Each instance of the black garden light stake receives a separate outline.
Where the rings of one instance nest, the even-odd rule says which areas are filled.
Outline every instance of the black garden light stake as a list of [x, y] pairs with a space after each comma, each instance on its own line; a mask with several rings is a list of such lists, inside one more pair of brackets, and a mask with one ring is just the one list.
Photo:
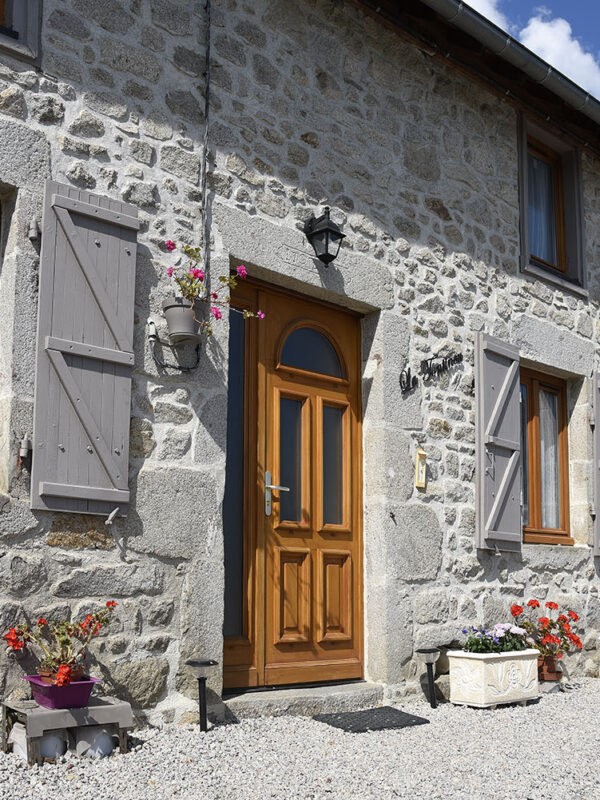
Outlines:
[[318, 218], [312, 217], [305, 222], [304, 231], [315, 252], [316, 257], [327, 266], [337, 257], [341, 245], [341, 241], [345, 236], [340, 229], [330, 218], [330, 207], [325, 207], [324, 214]]
[[207, 719], [206, 685], [207, 677], [207, 671], [219, 663], [214, 660], [187, 660], [186, 664], [198, 670], [197, 678], [198, 682], [199, 702], [199, 718], [200, 730], [205, 733], [208, 730]]
[[440, 650], [433, 648], [425, 648], [416, 650], [417, 656], [426, 664], [428, 677], [429, 699], [431, 708], [437, 708], [437, 703], [435, 693], [433, 670], [434, 665], [437, 661], [440, 655]]

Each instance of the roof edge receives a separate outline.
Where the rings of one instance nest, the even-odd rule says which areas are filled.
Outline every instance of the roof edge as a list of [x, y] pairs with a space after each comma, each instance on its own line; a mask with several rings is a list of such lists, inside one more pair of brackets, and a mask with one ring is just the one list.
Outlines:
[[529, 77], [547, 89], [568, 104], [575, 110], [583, 114], [600, 126], [600, 102], [579, 86], [500, 28], [460, 0], [419, 0], [425, 5], [445, 19], [448, 23], [470, 35], [493, 53], [522, 71]]

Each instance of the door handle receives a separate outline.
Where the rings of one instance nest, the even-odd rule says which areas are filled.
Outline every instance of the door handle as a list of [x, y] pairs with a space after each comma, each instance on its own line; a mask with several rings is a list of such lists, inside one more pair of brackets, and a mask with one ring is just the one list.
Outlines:
[[285, 486], [273, 485], [271, 482], [272, 479], [270, 471], [265, 471], [265, 515], [270, 516], [272, 512], [272, 490], [275, 490], [289, 492], [290, 488]]

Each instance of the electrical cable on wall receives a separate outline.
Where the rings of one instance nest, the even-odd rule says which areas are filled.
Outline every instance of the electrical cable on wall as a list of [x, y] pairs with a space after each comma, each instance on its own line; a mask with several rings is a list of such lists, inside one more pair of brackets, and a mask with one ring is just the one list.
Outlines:
[[210, 234], [208, 214], [208, 207], [206, 187], [209, 134], [210, 100], [210, 68], [211, 46], [211, 0], [206, 0], [205, 8], [206, 14], [205, 23], [206, 27], [205, 32], [205, 92], [204, 119], [205, 125], [201, 163], [201, 169], [200, 184], [202, 200], [202, 212], [201, 219], [204, 272], [209, 276], [210, 246]]
[[[209, 130], [210, 93], [210, 66], [211, 44], [211, 0], [206, 0], [205, 11], [205, 88], [204, 119], [205, 125], [201, 163], [201, 174], [200, 181], [202, 200], [201, 225], [202, 247], [202, 258], [206, 275], [207, 285], [209, 280], [210, 242], [207, 195], [206, 189]], [[170, 343], [159, 339], [154, 322], [149, 318], [148, 323], [148, 337], [152, 358], [159, 367], [172, 369], [182, 372], [191, 372], [198, 367], [200, 360], [200, 344], [195, 345], [196, 359], [194, 365], [184, 366], [166, 361], [156, 354], [156, 343], [169, 347], [173, 347]]]

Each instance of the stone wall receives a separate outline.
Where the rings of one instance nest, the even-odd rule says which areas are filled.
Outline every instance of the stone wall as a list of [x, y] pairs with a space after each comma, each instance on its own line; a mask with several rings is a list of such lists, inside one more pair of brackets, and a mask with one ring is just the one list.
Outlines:
[[[600, 181], [596, 159], [583, 157], [589, 300], [520, 274], [516, 110], [473, 82], [429, 57], [344, 1], [212, 0], [212, 107], [208, 182], [214, 276], [243, 261], [252, 275], [363, 312], [365, 628], [367, 676], [401, 693], [415, 685], [414, 647], [451, 643], [465, 624], [503, 620], [512, 601], [535, 596], [569, 601], [585, 622], [585, 652], [571, 663], [575, 670], [597, 674], [600, 586], [590, 548], [591, 442], [587, 424], [589, 384], [600, 334], [597, 275]], [[198, 241], [203, 114], [203, 4], [144, 0], [45, 0], [41, 74], [3, 58], [0, 78], [0, 184], [16, 188], [16, 204], [0, 279], [2, 309], [0, 363], [0, 621], [4, 627], [27, 614], [78, 613], [109, 597], [119, 601], [115, 627], [99, 642], [97, 671], [121, 694], [165, 720], [194, 705], [195, 687], [182, 663], [193, 653], [222, 661], [223, 549], [220, 523], [226, 444], [227, 329], [225, 323], [204, 348], [198, 371], [184, 376], [156, 370], [146, 345], [145, 319], [152, 315], [163, 332], [160, 305], [169, 292], [164, 238]], [[16, 461], [17, 439], [31, 428], [38, 245], [26, 238], [27, 222], [40, 212], [44, 178], [49, 177], [137, 204], [142, 218], [136, 289], [136, 353], [131, 436], [132, 511], [109, 531], [101, 519], [30, 512], [27, 468]], [[571, 504], [577, 547], [523, 546], [521, 554], [496, 556], [475, 549], [473, 343], [479, 329], [518, 344], [526, 361], [557, 368], [570, 378]], [[347, 235], [339, 258], [327, 269], [316, 266], [301, 230], [303, 221], [326, 201]], [[462, 352], [465, 362], [408, 395], [400, 394], [399, 373], [431, 354]], [[414, 451], [419, 443], [428, 452], [429, 480], [425, 492], [413, 487]], [[21, 666], [1, 653], [2, 691], [17, 685]]]

